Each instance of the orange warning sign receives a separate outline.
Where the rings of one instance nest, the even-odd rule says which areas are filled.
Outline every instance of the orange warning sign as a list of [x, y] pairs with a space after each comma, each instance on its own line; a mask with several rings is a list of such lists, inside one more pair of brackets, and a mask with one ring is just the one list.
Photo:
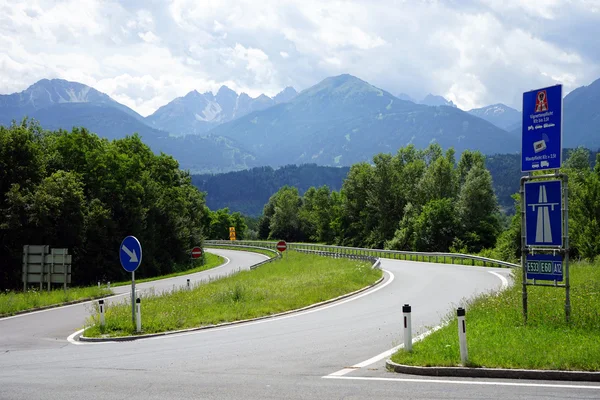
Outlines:
[[537, 92], [535, 110], [536, 114], [538, 112], [543, 112], [548, 111], [548, 102], [547, 97], [546, 90], [542, 90]]

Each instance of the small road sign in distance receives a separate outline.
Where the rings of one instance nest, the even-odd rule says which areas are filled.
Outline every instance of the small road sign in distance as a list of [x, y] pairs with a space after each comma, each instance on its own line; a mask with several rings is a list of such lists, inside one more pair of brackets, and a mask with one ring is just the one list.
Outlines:
[[286, 250], [287, 249], [287, 245], [285, 241], [279, 241], [276, 247], [278, 251], [282, 252]]
[[191, 252], [191, 257], [195, 259], [196, 259], [202, 256], [202, 249], [199, 247], [197, 246], [193, 248]]

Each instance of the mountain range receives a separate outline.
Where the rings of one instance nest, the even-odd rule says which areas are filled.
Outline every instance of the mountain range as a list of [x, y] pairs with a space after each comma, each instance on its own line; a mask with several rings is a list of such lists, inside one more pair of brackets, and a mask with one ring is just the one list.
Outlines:
[[[239, 94], [223, 85], [216, 94], [191, 91], [185, 96], [175, 99], [145, 118], [90, 86], [58, 79], [40, 80], [22, 92], [0, 96], [0, 124], [7, 125], [26, 116], [38, 120], [45, 129], [70, 129], [74, 126], [83, 126], [103, 137], [115, 139], [137, 132], [155, 152], [163, 151], [174, 156], [182, 167], [196, 173], [223, 172], [267, 165], [275, 167], [292, 163], [315, 163], [319, 165], [346, 166], [362, 161], [370, 161], [373, 155], [380, 152], [392, 153], [409, 144], [422, 148], [435, 141], [444, 148], [453, 147], [459, 153], [466, 149], [479, 150], [486, 154], [520, 152], [521, 113], [501, 103], [465, 112], [440, 96], [429, 95], [420, 102], [439, 105], [417, 104], [406, 95], [395, 96], [356, 77], [346, 74], [328, 78], [299, 93], [290, 86], [272, 98], [264, 95], [253, 98], [244, 93]], [[600, 109], [596, 105], [600, 97], [600, 79], [589, 85], [575, 90], [564, 98], [564, 147], [585, 146], [592, 149], [600, 147]]]

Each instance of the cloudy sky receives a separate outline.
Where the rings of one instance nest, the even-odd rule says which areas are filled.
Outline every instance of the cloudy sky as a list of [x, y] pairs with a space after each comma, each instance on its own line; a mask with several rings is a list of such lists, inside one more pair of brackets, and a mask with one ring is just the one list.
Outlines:
[[600, 78], [600, 0], [362, 0], [348, 1], [304, 0], [121, 0], [78, 0], [54, 1], [0, 0], [0, 94], [22, 91], [41, 78], [62, 78], [90, 85], [145, 115], [192, 90], [216, 92], [221, 85], [256, 96], [262, 93], [272, 96], [288, 85], [301, 91], [329, 76], [350, 73], [394, 94], [405, 93], [419, 100], [429, 93], [444, 95], [464, 110], [500, 102], [520, 109], [522, 91], [562, 82], [566, 92]]

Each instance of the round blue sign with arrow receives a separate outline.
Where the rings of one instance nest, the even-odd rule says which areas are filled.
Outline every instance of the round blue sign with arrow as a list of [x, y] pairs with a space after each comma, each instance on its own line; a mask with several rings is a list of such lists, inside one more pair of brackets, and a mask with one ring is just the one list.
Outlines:
[[121, 244], [119, 253], [120, 259], [121, 264], [126, 271], [130, 272], [134, 272], [138, 268], [141, 263], [142, 257], [142, 250], [141, 245], [137, 238], [133, 236], [128, 236], [123, 240]]

